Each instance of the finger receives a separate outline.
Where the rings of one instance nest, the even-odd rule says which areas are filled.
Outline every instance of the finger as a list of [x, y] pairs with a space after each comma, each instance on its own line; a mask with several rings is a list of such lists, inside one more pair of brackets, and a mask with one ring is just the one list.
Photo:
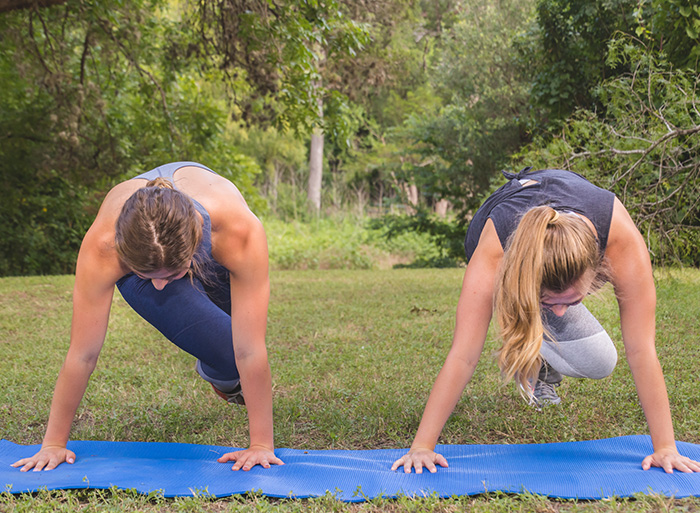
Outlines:
[[437, 454], [436, 463], [441, 466], [445, 468], [449, 467], [448, 466], [448, 463], [445, 457], [440, 454]]
[[[259, 463], [254, 458], [248, 458], [244, 464], [242, 468], [242, 470], [247, 472], [248, 471], [255, 466], [255, 465]], [[261, 460], [260, 464], [264, 466], [262, 462], [266, 460]], [[270, 467], [268, 463], [268, 467], [264, 467], [266, 468]]]
[[693, 470], [682, 460], [676, 463], [675, 467], [676, 469], [684, 473], [693, 473]]
[[29, 458], [23, 458], [11, 464], [11, 466], [16, 468], [20, 466], [25, 465], [29, 460]]
[[66, 463], [73, 464], [75, 461], [76, 456], [74, 452], [70, 451], [67, 451]]
[[419, 462], [414, 462], [414, 467], [417, 474], [422, 474], [423, 469], [423, 465], [422, 462], [418, 461]]
[[652, 455], [645, 457], [642, 463], [642, 469], [644, 470], [648, 470], [651, 468], [652, 460]]
[[673, 463], [670, 462], [669, 463], [667, 459], [662, 465], [666, 473], [672, 474], [673, 472]]
[[259, 461], [254, 460], [256, 459], [250, 458], [249, 460], [245, 462], [245, 465], [243, 465], [243, 469], [246, 473], [248, 471], [256, 465], [260, 465], [263, 468], [270, 468], [270, 462], [266, 460], [268, 459], [263, 458]]
[[411, 471], [413, 464], [411, 460], [408, 459], [406, 459], [403, 465], [405, 474], [406, 473], [411, 473]]
[[429, 471], [431, 473], [436, 473], [437, 471], [437, 469], [435, 465], [432, 461], [429, 461], [426, 465], [426, 467]]
[[28, 461], [20, 470], [23, 472], [26, 472], [32, 469], [35, 465], [36, 464], [32, 461]]
[[391, 467], [391, 470], [394, 471], [400, 466], [404, 464], [404, 457], [402, 457], [394, 462]]
[[231, 461], [237, 461], [238, 458], [237, 453], [226, 453], [216, 460], [219, 462], [223, 463]]
[[44, 469], [46, 471], [55, 469], [61, 462], [58, 458], [51, 458]]
[[270, 463], [273, 464], [280, 465], [284, 465], [284, 462], [280, 459], [275, 456], [271, 457], [273, 458], [270, 458]]
[[41, 471], [46, 466], [47, 462], [43, 460], [38, 460], [40, 461], [37, 461], [33, 469], [33, 471]]

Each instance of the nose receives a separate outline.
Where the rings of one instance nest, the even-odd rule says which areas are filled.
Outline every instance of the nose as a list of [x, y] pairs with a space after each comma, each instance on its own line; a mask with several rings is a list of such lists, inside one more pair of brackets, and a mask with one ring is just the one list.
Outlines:
[[169, 280], [165, 279], [151, 279], [152, 283], [155, 289], [160, 291], [164, 289], [165, 287], [169, 282]]
[[549, 309], [558, 317], [562, 317], [565, 313], [568, 307], [567, 305], [554, 305]]

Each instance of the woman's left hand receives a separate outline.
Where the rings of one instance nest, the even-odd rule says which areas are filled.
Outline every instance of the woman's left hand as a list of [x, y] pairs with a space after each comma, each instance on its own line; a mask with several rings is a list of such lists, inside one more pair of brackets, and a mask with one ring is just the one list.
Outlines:
[[653, 466], [663, 468], [668, 473], [673, 473], [674, 469], [687, 473], [700, 472], [700, 463], [689, 458], [681, 455], [674, 449], [667, 449], [657, 451], [645, 458], [642, 463], [642, 469], [647, 470]]
[[220, 457], [217, 461], [223, 463], [231, 461], [235, 462], [231, 470], [242, 470], [247, 471], [256, 465], [260, 465], [265, 468], [270, 468], [271, 464], [284, 465], [284, 462], [275, 456], [274, 452], [267, 448], [251, 446], [247, 449], [239, 451], [227, 453]]

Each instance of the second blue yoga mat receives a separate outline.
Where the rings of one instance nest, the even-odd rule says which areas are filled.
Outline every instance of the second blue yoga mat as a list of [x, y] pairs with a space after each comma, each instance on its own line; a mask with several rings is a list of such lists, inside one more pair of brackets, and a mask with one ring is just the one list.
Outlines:
[[[215, 459], [232, 449], [226, 447], [165, 443], [78, 441], [68, 443], [79, 459], [72, 465], [64, 464], [52, 471], [22, 473], [9, 465], [16, 460], [33, 454], [39, 446], [20, 446], [5, 440], [0, 441], [0, 490], [18, 493], [49, 489], [108, 488], [135, 489], [140, 493], [160, 492], [164, 497], [185, 496], [201, 493], [219, 497], [256, 491], [271, 497], [317, 497], [329, 493], [344, 501], [357, 502], [377, 497], [473, 495], [488, 492], [530, 493], [563, 498], [598, 499], [615, 496], [625, 497], [640, 493], [656, 493], [674, 497], [700, 496], [700, 474], [666, 473], [662, 469], [641, 470], [641, 460], [652, 451], [648, 436], [628, 436], [603, 440], [561, 443], [517, 445], [461, 445], [439, 446], [438, 450], [449, 460], [449, 469], [439, 468], [436, 474], [405, 474], [402, 470], [391, 472], [390, 465], [406, 450], [309, 450], [277, 449], [276, 454], [287, 464], [266, 469], [256, 467], [248, 472], [230, 470], [231, 464], [220, 464]], [[700, 461], [700, 445], [679, 442], [678, 447], [682, 454]]]

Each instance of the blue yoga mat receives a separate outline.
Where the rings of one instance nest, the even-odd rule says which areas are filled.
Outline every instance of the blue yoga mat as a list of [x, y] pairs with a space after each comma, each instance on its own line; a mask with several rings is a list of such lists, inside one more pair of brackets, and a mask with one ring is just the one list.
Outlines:
[[[401, 470], [391, 472], [390, 467], [406, 450], [309, 450], [277, 449], [276, 454], [287, 464], [266, 469], [256, 467], [247, 472], [230, 470], [232, 463], [220, 464], [215, 459], [232, 449], [227, 447], [168, 443], [73, 441], [67, 446], [77, 454], [77, 461], [72, 465], [64, 464], [51, 471], [23, 473], [9, 465], [17, 460], [33, 454], [40, 446], [21, 446], [5, 440], [0, 441], [0, 490], [15, 493], [61, 489], [109, 488], [134, 489], [141, 493], [159, 492], [166, 497], [204, 494], [219, 497], [256, 491], [270, 497], [309, 498], [331, 494], [344, 501], [358, 502], [378, 497], [475, 495], [486, 492], [530, 493], [562, 498], [597, 499], [615, 496], [626, 497], [637, 493], [658, 494], [677, 497], [700, 496], [700, 474], [666, 473], [657, 467], [643, 472], [640, 461], [652, 451], [649, 437], [638, 435], [591, 441], [539, 444], [507, 445], [443, 445], [437, 449], [449, 460], [449, 468], [438, 467], [438, 473], [406, 474]], [[678, 442], [680, 453], [700, 461], [700, 445]]]

